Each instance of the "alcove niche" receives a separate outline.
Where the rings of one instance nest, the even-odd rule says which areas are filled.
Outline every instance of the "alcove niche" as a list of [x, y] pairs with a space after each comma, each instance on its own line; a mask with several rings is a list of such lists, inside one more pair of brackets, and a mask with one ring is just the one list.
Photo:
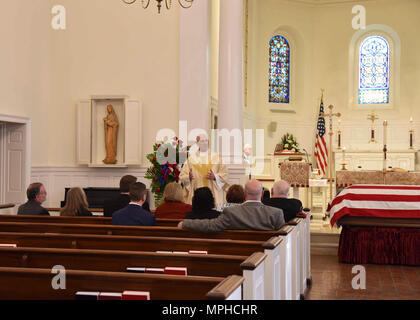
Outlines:
[[[95, 95], [88, 99], [79, 101], [77, 108], [77, 150], [76, 155], [78, 164], [93, 167], [120, 168], [131, 166], [140, 166], [142, 158], [141, 148], [142, 136], [142, 104], [137, 100], [133, 100], [125, 95]], [[106, 156], [104, 119], [108, 115], [107, 108], [108, 105], [112, 105], [118, 118], [119, 126], [118, 128], [116, 164], [108, 164], [102, 163]]]

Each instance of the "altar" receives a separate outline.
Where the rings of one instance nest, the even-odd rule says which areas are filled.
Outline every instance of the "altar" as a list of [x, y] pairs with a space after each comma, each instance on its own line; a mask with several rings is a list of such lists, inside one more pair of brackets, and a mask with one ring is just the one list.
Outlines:
[[[336, 170], [340, 170], [342, 162], [346, 162], [346, 169], [351, 171], [362, 170], [378, 170], [383, 168], [383, 158], [384, 156], [383, 151], [377, 148], [372, 150], [344, 150], [334, 149], [334, 162]], [[387, 169], [398, 168], [410, 171], [415, 171], [416, 152], [418, 151], [406, 149], [407, 150], [393, 150], [387, 151]]]

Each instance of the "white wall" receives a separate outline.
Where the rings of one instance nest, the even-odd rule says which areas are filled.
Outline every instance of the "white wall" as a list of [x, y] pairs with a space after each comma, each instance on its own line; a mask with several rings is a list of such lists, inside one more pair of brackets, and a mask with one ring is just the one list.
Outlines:
[[[250, 107], [251, 120], [244, 119], [245, 123], [256, 122], [258, 127], [267, 129], [267, 125], [272, 121], [278, 122], [277, 132], [271, 135], [267, 132], [265, 146], [267, 152], [272, 152], [284, 133], [291, 132], [297, 135], [299, 141], [308, 151], [313, 149], [316, 122], [319, 110], [320, 89], [325, 88], [325, 107], [333, 103], [336, 112], [342, 112], [342, 124], [345, 129], [343, 136], [343, 144], [355, 147], [369, 139], [369, 122], [366, 118], [370, 110], [354, 110], [349, 107], [349, 48], [352, 37], [356, 31], [352, 27], [352, 7], [357, 4], [365, 5], [367, 15], [367, 24], [384, 24], [396, 31], [401, 41], [401, 88], [399, 104], [392, 110], [377, 110], [382, 123], [385, 119], [389, 120], [389, 135], [392, 148], [408, 148], [408, 121], [411, 115], [416, 120], [420, 119], [420, 109], [416, 105], [420, 99], [420, 61], [418, 57], [420, 43], [417, 39], [417, 31], [420, 26], [420, 0], [389, 0], [341, 2], [336, 1], [332, 4], [316, 5], [309, 1], [304, 2], [275, 0], [249, 0], [252, 4], [249, 54], [250, 60], [248, 69], [249, 85], [248, 103]], [[274, 113], [269, 111], [273, 104], [268, 104], [268, 41], [278, 27], [287, 31], [295, 41], [298, 56], [292, 63], [300, 63], [298, 71], [296, 65], [292, 66], [292, 78], [295, 97], [293, 104], [294, 113]], [[417, 146], [420, 146], [420, 122], [416, 122], [416, 134]], [[382, 139], [382, 126], [378, 123], [377, 138]]]
[[[179, 71], [179, 5], [174, 3], [171, 10], [163, 9], [159, 16], [153, 2], [147, 10], [143, 10], [139, 3], [129, 6], [120, 1], [108, 0], [64, 0], [60, 2], [67, 8], [67, 31], [52, 31], [51, 46], [53, 84], [52, 89], [51, 106], [49, 114], [48, 129], [51, 134], [48, 141], [50, 148], [48, 159], [48, 166], [71, 166], [75, 164], [75, 149], [76, 133], [75, 129], [76, 103], [80, 98], [89, 98], [91, 94], [124, 94], [143, 102], [143, 149], [145, 154], [151, 152], [157, 131], [161, 128], [169, 128], [178, 131]], [[148, 166], [149, 164], [144, 156], [143, 165]]]
[[48, 163], [48, 138], [49, 134], [48, 127], [48, 114], [51, 94], [50, 51], [50, 9], [49, 1], [41, 0], [36, 1], [30, 0], [0, 1], [0, 114], [28, 117], [32, 119], [32, 165], [44, 165]]

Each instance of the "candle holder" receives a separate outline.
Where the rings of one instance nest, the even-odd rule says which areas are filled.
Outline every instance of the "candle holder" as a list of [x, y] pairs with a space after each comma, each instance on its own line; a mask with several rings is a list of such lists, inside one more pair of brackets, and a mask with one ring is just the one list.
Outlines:
[[343, 171], [347, 171], [346, 166], [347, 164], [344, 162], [340, 163], [341, 167], [342, 166], [341, 170]]

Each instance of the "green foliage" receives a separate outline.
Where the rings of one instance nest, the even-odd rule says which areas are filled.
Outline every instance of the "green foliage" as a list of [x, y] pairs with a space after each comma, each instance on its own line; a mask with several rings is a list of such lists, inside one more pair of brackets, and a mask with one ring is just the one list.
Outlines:
[[184, 164], [188, 157], [189, 146], [183, 146], [183, 142], [176, 137], [172, 141], [168, 141], [161, 143], [155, 143], [153, 147], [153, 153], [148, 154], [146, 157], [150, 161], [151, 165], [147, 170], [145, 178], [151, 180], [151, 184], [150, 187], [155, 197], [155, 203], [157, 207], [160, 203], [161, 204], [163, 196], [163, 192], [166, 185], [172, 182], [179, 182], [179, 177], [182, 166]]
[[299, 145], [299, 144], [293, 134], [286, 133], [281, 139], [281, 143], [283, 147], [283, 150], [294, 150], [294, 152], [300, 152]]

